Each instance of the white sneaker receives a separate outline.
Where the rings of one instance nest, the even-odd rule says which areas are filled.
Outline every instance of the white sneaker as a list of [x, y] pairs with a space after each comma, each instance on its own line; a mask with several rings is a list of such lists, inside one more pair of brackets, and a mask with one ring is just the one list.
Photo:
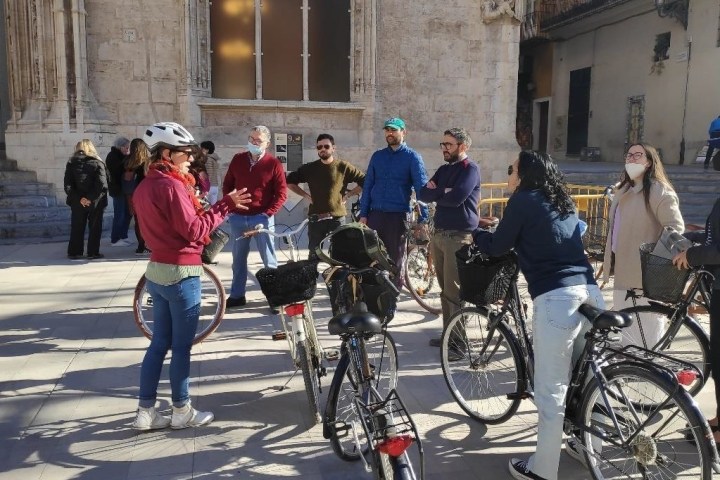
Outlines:
[[131, 243], [124, 239], [121, 239], [113, 243], [112, 241], [110, 244], [111, 247], [126, 247], [131, 245]]
[[205, 412], [197, 411], [189, 402], [181, 408], [173, 407], [171, 423], [171, 429], [181, 429], [205, 425], [213, 421], [214, 417], [213, 412]]
[[171, 423], [171, 418], [169, 417], [160, 415], [155, 409], [155, 407], [146, 408], [140, 407], [138, 410], [136, 418], [132, 425], [133, 429], [143, 431], [167, 428]]
[[586, 467], [586, 461], [582, 445], [580, 440], [576, 437], [568, 437], [565, 442], [565, 451], [569, 456], [577, 461]]

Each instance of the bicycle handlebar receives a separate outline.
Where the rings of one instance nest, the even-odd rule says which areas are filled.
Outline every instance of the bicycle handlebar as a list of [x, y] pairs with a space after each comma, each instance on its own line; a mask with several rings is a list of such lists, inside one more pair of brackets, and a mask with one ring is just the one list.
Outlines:
[[265, 229], [262, 224], [258, 224], [252, 229], [244, 232], [241, 236], [241, 238], [248, 238], [260, 233], [265, 233], [273, 236], [277, 238], [288, 238], [299, 233], [305, 226], [309, 221], [308, 217], [293, 230], [289, 230], [282, 233], [278, 233], [268, 229]]
[[393, 283], [389, 276], [389, 272], [385, 270], [380, 270], [374, 267], [356, 268], [347, 265], [344, 267], [348, 269], [350, 274], [361, 275], [365, 273], [374, 273], [375, 278], [378, 283], [387, 286], [397, 297], [400, 293], [400, 292], [396, 285]]

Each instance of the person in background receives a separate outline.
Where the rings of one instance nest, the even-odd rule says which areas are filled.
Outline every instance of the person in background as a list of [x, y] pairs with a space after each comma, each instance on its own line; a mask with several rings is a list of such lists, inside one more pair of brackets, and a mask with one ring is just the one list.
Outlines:
[[[358, 195], [362, 190], [365, 174], [360, 170], [349, 163], [335, 158], [335, 143], [332, 135], [324, 133], [317, 136], [316, 145], [318, 160], [301, 166], [298, 170], [290, 173], [287, 178], [287, 188], [309, 201], [308, 214], [311, 219], [308, 225], [308, 239], [309, 259], [316, 259], [315, 249], [326, 236], [341, 225], [343, 219], [347, 214], [345, 203], [348, 196]], [[310, 191], [309, 194], [298, 185], [306, 182]], [[357, 184], [352, 190], [348, 191], [347, 186], [352, 183]]]
[[133, 200], [134, 192], [147, 173], [151, 160], [150, 153], [142, 138], [134, 138], [130, 144], [129, 153], [125, 160], [122, 181], [122, 190], [126, 197], [130, 215], [135, 217], [135, 222], [134, 229], [138, 244], [135, 253], [137, 255], [145, 255], [150, 253], [146, 246], [137, 217], [135, 206]]
[[[245, 238], [243, 234], [261, 224], [265, 229], [274, 229], [274, 216], [283, 205], [287, 197], [286, 176], [282, 165], [279, 160], [267, 151], [270, 145], [270, 130], [265, 126], [260, 125], [252, 128], [248, 137], [247, 151], [236, 154], [231, 161], [223, 182], [223, 194], [238, 189], [245, 189], [252, 194], [252, 201], [247, 209], [233, 211], [229, 218], [233, 239], [233, 277], [229, 296], [226, 302], [227, 309], [246, 305], [246, 285], [248, 278], [247, 260], [249, 254], [251, 238]], [[253, 237], [265, 267], [277, 268], [277, 262], [273, 236], [260, 234]], [[272, 308], [273, 314], [280, 311]]]
[[715, 203], [711, 212], [706, 221], [705, 230], [701, 232], [688, 232], [684, 234], [693, 241], [700, 244], [680, 253], [673, 258], [673, 262], [679, 269], [687, 269], [691, 267], [703, 266], [713, 274], [715, 278], [712, 288], [709, 310], [710, 324], [710, 356], [709, 360], [715, 387], [715, 416], [709, 419], [708, 423], [711, 428], [716, 444], [720, 444], [720, 375], [714, 372], [720, 372], [720, 197]]
[[71, 209], [71, 229], [67, 252], [68, 258], [72, 260], [82, 258], [84, 250], [85, 228], [89, 227], [87, 247], [87, 259], [104, 259], [104, 255], [99, 252], [104, 210], [108, 204], [107, 197], [108, 186], [106, 165], [100, 158], [92, 141], [88, 139], [84, 139], [76, 144], [74, 154], [67, 163], [64, 175], [64, 190], [67, 196], [66, 203]]
[[210, 204], [214, 204], [217, 200], [218, 194], [223, 180], [221, 171], [221, 160], [218, 154], [215, 150], [215, 144], [211, 141], [203, 141], [200, 145], [206, 157], [205, 165], [210, 183], [209, 193], [207, 199]]
[[[708, 169], [710, 163], [715, 152], [720, 150], [720, 116], [719, 116], [711, 122], [709, 128], [708, 135], [709, 133], [708, 147], [704, 163], [704, 169]], [[716, 170], [719, 169], [712, 165]]]
[[[629, 289], [642, 289], [642, 278], [639, 248], [643, 243], [652, 243], [657, 241], [664, 227], [669, 227], [680, 233], [684, 232], [684, 224], [679, 208], [678, 198], [666, 174], [656, 149], [649, 144], [635, 144], [630, 146], [625, 156], [625, 171], [613, 197], [609, 213], [609, 226], [603, 265], [603, 280], [607, 283], [612, 271], [614, 276], [613, 299], [613, 309], [618, 310], [632, 306], [632, 300], [625, 298]], [[643, 315], [641, 319], [646, 346], [654, 346], [664, 332], [664, 318], [653, 315]], [[627, 345], [634, 344], [643, 345], [640, 329], [636, 322], [629, 327], [623, 330], [623, 343]], [[647, 298], [636, 299], [636, 304], [647, 305]]]
[[108, 173], [108, 192], [113, 201], [113, 221], [110, 240], [112, 247], [121, 247], [128, 246], [132, 244], [128, 239], [128, 233], [131, 216], [126, 197], [122, 191], [121, 181], [123, 173], [123, 164], [125, 157], [129, 154], [130, 140], [121, 136], [116, 139], [110, 151], [107, 155], [105, 161]]
[[[200, 150], [190, 133], [178, 123], [164, 122], [148, 126], [143, 139], [152, 153], [152, 160], [146, 178], [135, 190], [133, 200], [137, 217], [148, 245], [152, 251], [146, 271], [147, 288], [153, 299], [154, 330], [152, 339], [143, 359], [140, 376], [139, 405], [133, 428], [142, 431], [165, 428], [181, 429], [209, 424], [215, 418], [212, 412], [196, 410], [191, 403], [189, 389], [191, 348], [199, 319], [201, 297], [202, 253], [204, 245], [210, 242], [209, 234], [221, 224], [230, 212], [246, 209], [251, 196], [243, 191], [230, 191], [206, 212], [194, 192], [194, 179], [187, 169]], [[172, 401], [172, 413], [170, 417], [160, 414], [155, 408], [158, 386], [165, 357], [172, 348], [169, 372]]]
[[[424, 187], [428, 180], [422, 157], [404, 141], [407, 133], [405, 121], [396, 117], [387, 120], [383, 127], [387, 148], [376, 151], [371, 157], [367, 170], [360, 203], [359, 222], [367, 225], [377, 231], [397, 269], [398, 274], [395, 278], [395, 282], [398, 287], [402, 287], [404, 274], [403, 270], [408, 216], [412, 191], [418, 192]], [[420, 222], [427, 220], [427, 208], [422, 208]]]
[[[467, 152], [473, 142], [467, 130], [460, 128], [452, 128], [444, 132], [443, 141], [440, 145], [445, 164], [438, 169], [430, 180], [417, 194], [418, 199], [427, 203], [436, 202], [434, 220], [435, 229], [431, 242], [432, 258], [439, 285], [442, 291], [441, 300], [443, 326], [448, 324], [452, 316], [461, 306], [459, 294], [459, 279], [456, 262], [455, 253], [464, 245], [472, 243], [472, 232], [478, 228], [479, 219], [477, 206], [480, 198], [480, 171], [478, 165], [468, 156]], [[438, 347], [441, 345], [441, 338], [432, 338], [429, 345]], [[451, 349], [450, 355], [456, 355]]]
[[[528, 289], [533, 301], [533, 346], [535, 357], [535, 401], [538, 411], [538, 431], [536, 451], [528, 461], [512, 458], [509, 463], [509, 472], [518, 480], [557, 479], [563, 432], [565, 401], [573, 359], [580, 355], [585, 343], [584, 333], [591, 326], [577, 310], [584, 303], [604, 308], [602, 294], [594, 279], [594, 273], [585, 254], [577, 211], [559, 170], [548, 154], [523, 150], [516, 161], [509, 168], [508, 192], [511, 193], [501, 219], [494, 233], [479, 229], [474, 233], [474, 242], [480, 251], [491, 256], [499, 256], [513, 249], [517, 253], [519, 266], [528, 284]], [[575, 458], [582, 455], [581, 451], [567, 452]], [[577, 443], [567, 443], [568, 448], [578, 448]]]
[[208, 201], [209, 191], [211, 187], [210, 180], [206, 167], [206, 155], [200, 155], [199, 158], [194, 161], [190, 167], [190, 172], [196, 180], [196, 193], [201, 200]]

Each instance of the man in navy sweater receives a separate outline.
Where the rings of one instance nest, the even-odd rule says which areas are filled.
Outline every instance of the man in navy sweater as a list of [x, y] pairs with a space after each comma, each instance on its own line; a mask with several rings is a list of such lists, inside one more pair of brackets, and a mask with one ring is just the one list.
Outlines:
[[[472, 232], [478, 227], [479, 219], [477, 207], [480, 197], [480, 173], [478, 165], [468, 157], [467, 152], [472, 142], [471, 137], [464, 128], [452, 128], [445, 131], [443, 141], [440, 145], [446, 164], [440, 167], [429, 181], [418, 193], [418, 198], [424, 202], [436, 202], [434, 222], [435, 230], [431, 244], [433, 261], [439, 285], [442, 291], [441, 300], [443, 325], [447, 325], [452, 316], [461, 306], [459, 296], [459, 280], [455, 256], [455, 252], [464, 245], [472, 243]], [[440, 346], [440, 338], [430, 339], [430, 346]]]

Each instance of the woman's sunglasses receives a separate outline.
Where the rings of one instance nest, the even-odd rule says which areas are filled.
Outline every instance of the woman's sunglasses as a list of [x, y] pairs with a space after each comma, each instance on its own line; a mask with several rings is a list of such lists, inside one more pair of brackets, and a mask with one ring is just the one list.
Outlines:
[[513, 165], [509, 165], [507, 171], [508, 176], [512, 175], [514, 171]]

